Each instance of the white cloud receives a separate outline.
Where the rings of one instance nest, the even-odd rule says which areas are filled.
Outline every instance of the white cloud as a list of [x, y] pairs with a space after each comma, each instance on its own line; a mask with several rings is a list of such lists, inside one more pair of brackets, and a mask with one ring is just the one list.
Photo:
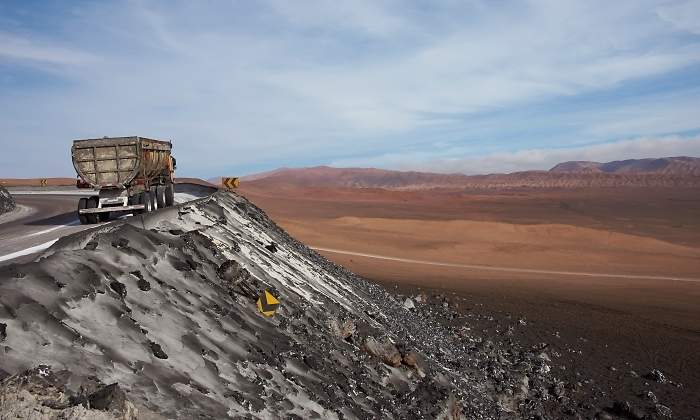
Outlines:
[[700, 34], [700, 3], [696, 0], [686, 0], [681, 2], [666, 4], [658, 8], [657, 9], [657, 14], [663, 19], [673, 24], [679, 31], [687, 31], [696, 34]]
[[427, 159], [419, 155], [390, 155], [376, 158], [368, 165], [366, 159], [336, 161], [331, 165], [340, 167], [365, 166], [375, 166], [403, 170], [413, 170], [442, 173], [486, 174], [491, 173], [506, 173], [529, 170], [546, 170], [561, 162], [570, 161], [586, 161], [607, 162], [616, 160], [667, 157], [676, 156], [691, 156], [700, 157], [700, 136], [666, 136], [653, 138], [637, 138], [608, 143], [564, 148], [528, 149], [509, 152], [494, 153], [480, 156], [450, 159]]
[[[556, 125], [570, 125], [573, 129], [569, 136], [547, 135], [566, 139], [563, 144], [686, 131], [698, 128], [698, 97], [689, 90], [676, 98], [664, 97], [655, 114], [638, 112], [634, 106], [601, 104], [595, 111], [559, 110], [556, 121], [549, 121], [546, 109], [533, 117], [528, 138], [503, 134], [500, 127], [514, 131], [512, 121], [493, 117], [493, 111], [520, 110], [557, 99], [565, 109], [567, 98], [615, 89], [623, 84], [696, 66], [700, 63], [700, 44], [685, 16], [693, 12], [681, 3], [640, 0], [608, 2], [537, 1], [504, 3], [485, 1], [443, 1], [429, 4], [386, 1], [330, 2], [292, 2], [272, 1], [223, 3], [165, 1], [86, 4], [79, 13], [55, 17], [54, 34], [24, 29], [20, 35], [0, 26], [0, 64], [20, 67], [15, 74], [0, 74], [0, 88], [0, 147], [17, 153], [0, 155], [0, 167], [27, 175], [31, 166], [50, 168], [59, 175], [71, 171], [70, 162], [57, 163], [53, 156], [66, 151], [69, 140], [82, 136], [140, 134], [173, 139], [182, 165], [193, 174], [214, 175], [224, 169], [248, 166], [311, 164], [353, 156], [397, 155], [432, 160], [445, 157], [431, 152], [434, 142], [444, 142], [454, 157], [496, 149], [547, 146], [538, 135]], [[61, 75], [50, 75], [39, 90], [18, 82], [25, 64], [42, 71], [58, 64]], [[26, 158], [18, 140], [28, 148], [45, 152]]]
[[3, 57], [14, 60], [26, 60], [32, 62], [37, 62], [46, 64], [63, 65], [81, 65], [86, 64], [95, 59], [93, 55], [82, 51], [48, 42], [37, 41], [31, 40], [10, 34], [0, 32], [0, 60]]

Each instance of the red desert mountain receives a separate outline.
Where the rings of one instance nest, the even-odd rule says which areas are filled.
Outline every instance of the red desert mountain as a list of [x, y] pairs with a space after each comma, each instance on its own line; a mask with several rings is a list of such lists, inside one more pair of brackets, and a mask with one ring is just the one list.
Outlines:
[[557, 173], [604, 173], [647, 174], [660, 174], [678, 176], [690, 175], [695, 176], [700, 176], [700, 158], [688, 157], [670, 157], [666, 158], [633, 159], [627, 160], [615, 161], [604, 163], [585, 161], [572, 161], [561, 163], [550, 169], [550, 172]]
[[493, 174], [485, 175], [443, 174], [408, 171], [396, 171], [371, 168], [335, 168], [324, 166], [305, 168], [285, 168], [244, 177], [245, 184], [254, 187], [303, 187], [377, 188], [411, 190], [441, 188], [442, 189], [457, 189], [472, 188], [476, 189], [532, 187], [540, 188], [603, 187], [700, 187], [700, 158], [684, 157], [667, 157], [669, 158], [629, 160], [604, 163], [590, 162], [565, 162], [557, 165], [548, 171], [527, 171], [508, 174]]

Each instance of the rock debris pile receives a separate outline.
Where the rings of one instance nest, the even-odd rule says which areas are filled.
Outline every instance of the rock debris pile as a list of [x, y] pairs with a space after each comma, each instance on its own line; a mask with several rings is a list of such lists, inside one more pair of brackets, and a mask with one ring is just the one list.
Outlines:
[[14, 200], [10, 193], [2, 186], [0, 186], [0, 214], [6, 213], [11, 211], [15, 209], [16, 205]]

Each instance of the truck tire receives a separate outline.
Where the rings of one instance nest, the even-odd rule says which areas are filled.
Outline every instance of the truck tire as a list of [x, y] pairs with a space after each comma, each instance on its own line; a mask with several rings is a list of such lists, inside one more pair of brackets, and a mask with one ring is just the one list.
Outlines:
[[155, 189], [154, 187], [148, 196], [150, 197], [151, 203], [151, 212], [156, 211], [158, 208], [156, 198]]
[[[98, 197], [94, 196], [90, 196], [92, 197], [87, 198], [87, 208], [90, 209], [97, 208], [98, 206], [99, 201]], [[98, 223], [98, 215], [95, 213], [89, 213], [85, 215], [89, 224], [94, 224]]]
[[174, 190], [174, 186], [171, 182], [165, 186], [165, 201], [166, 207], [170, 207], [174, 205], [175, 203]]
[[165, 186], [160, 186], [155, 187], [155, 195], [157, 206], [158, 209], [165, 208], [166, 206], [166, 201]]
[[146, 191], [139, 194], [139, 203], [144, 205], [145, 206], [142, 212], [144, 213], [148, 213], [153, 211], [153, 200], [151, 195], [150, 192]]
[[83, 197], [79, 199], [78, 206], [78, 216], [80, 223], [84, 225], [89, 223], [87, 219], [86, 214], [82, 214], [81, 215], [80, 210], [88, 208], [87, 207], [87, 198]]

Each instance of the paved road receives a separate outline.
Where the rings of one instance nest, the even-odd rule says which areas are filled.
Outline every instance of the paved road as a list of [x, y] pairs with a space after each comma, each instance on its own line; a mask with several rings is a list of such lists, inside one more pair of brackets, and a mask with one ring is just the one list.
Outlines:
[[508, 267], [484, 265], [451, 263], [421, 260], [362, 253], [345, 250], [333, 249], [317, 247], [311, 247], [312, 249], [321, 252], [341, 254], [368, 258], [400, 262], [412, 264], [417, 264], [478, 270], [520, 273], [530, 273], [548, 275], [587, 277], [606, 278], [618, 278], [642, 280], [659, 280], [693, 282], [700, 282], [700, 278], [671, 277], [665, 276], [637, 275], [628, 274], [600, 273], [565, 271]]
[[[73, 189], [67, 189], [52, 191], [46, 191], [38, 189], [28, 189], [19, 191], [10, 191], [19, 207], [19, 211], [13, 213], [0, 215], [0, 265], [19, 262], [25, 262], [33, 260], [37, 254], [47, 248], [63, 236], [94, 227], [99, 225], [80, 225], [76, 212], [78, 199], [82, 196], [90, 195], [91, 191], [85, 192]], [[185, 183], [176, 185], [176, 192], [175, 197], [176, 203], [181, 203], [202, 197], [211, 194], [215, 189]]]
[[85, 229], [87, 226], [81, 226], [77, 218], [76, 211], [78, 196], [61, 194], [54, 195], [50, 194], [33, 195], [12, 194], [21, 209], [16, 216], [11, 214], [0, 217], [0, 265], [12, 260], [14, 262], [21, 262], [31, 260], [33, 256], [24, 254], [33, 254], [40, 251], [54, 241], [63, 236]]

